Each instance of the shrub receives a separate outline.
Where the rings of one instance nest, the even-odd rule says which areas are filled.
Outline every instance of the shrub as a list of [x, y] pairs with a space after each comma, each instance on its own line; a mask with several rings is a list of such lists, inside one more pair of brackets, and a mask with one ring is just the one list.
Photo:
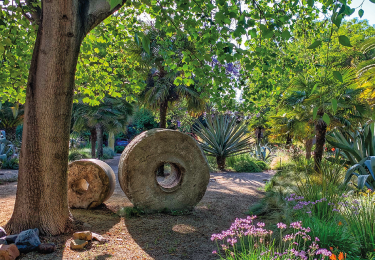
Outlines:
[[262, 172], [262, 169], [253, 161], [238, 161], [240, 162], [236, 162], [233, 168], [238, 172], [248, 172], [252, 173], [257, 172]]
[[268, 166], [266, 162], [257, 160], [255, 162], [258, 167], [262, 170], [268, 169]]
[[115, 146], [115, 152], [118, 153], [122, 153], [125, 148], [124, 146]]
[[113, 159], [115, 155], [115, 153], [111, 148], [107, 147], [103, 147], [103, 155], [102, 159]]
[[[338, 218], [330, 220], [322, 220], [318, 218], [314, 217], [309, 217], [301, 219], [304, 225], [311, 228], [310, 237], [320, 237], [319, 246], [326, 248], [333, 248], [336, 250], [347, 253], [350, 259], [359, 253], [361, 246], [358, 239], [352, 235], [350, 231], [346, 225]], [[334, 253], [340, 253], [336, 252]]]
[[[213, 234], [210, 239], [216, 242], [219, 250], [211, 252], [218, 255], [222, 259], [240, 259], [251, 260], [255, 259], [259, 260], [280, 259], [326, 259], [332, 255], [332, 252], [324, 248], [320, 248], [318, 244], [320, 238], [316, 237], [309, 236], [310, 228], [303, 228], [301, 221], [290, 223], [289, 228], [292, 232], [283, 236], [283, 231], [286, 232], [287, 225], [283, 223], [278, 223], [277, 226], [279, 230], [280, 240], [278, 244], [275, 243], [275, 239], [272, 239], [272, 231], [264, 229], [265, 223], [259, 222], [255, 224], [254, 220], [256, 216], [248, 217], [245, 219], [236, 219], [229, 230], [224, 231], [219, 234]], [[307, 241], [311, 245], [307, 246]], [[224, 251], [224, 256], [220, 253]]]
[[9, 159], [2, 161], [1, 169], [15, 169], [15, 170], [19, 168], [19, 159], [17, 158], [9, 158]]
[[82, 150], [73, 150], [69, 152], [68, 160], [71, 161], [79, 160], [82, 159], [86, 159], [90, 158], [90, 154], [89, 154], [86, 152]]
[[375, 193], [371, 194], [369, 191], [366, 193], [362, 193], [355, 199], [351, 198], [346, 201], [341, 203], [341, 212], [345, 219], [352, 234], [354, 235], [355, 239], [361, 243], [361, 251], [362, 257], [366, 257], [367, 252], [373, 252], [375, 247]]

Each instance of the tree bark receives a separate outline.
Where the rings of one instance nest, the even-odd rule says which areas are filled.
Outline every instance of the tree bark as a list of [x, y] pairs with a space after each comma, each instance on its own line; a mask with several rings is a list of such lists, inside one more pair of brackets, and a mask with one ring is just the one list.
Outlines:
[[323, 155], [324, 149], [325, 140], [327, 124], [326, 124], [323, 120], [319, 119], [315, 126], [316, 134], [316, 143], [314, 155], [314, 169], [316, 172], [320, 172], [320, 167]]
[[216, 157], [217, 163], [219, 170], [224, 171], [225, 169], [226, 161], [226, 157], [220, 156], [218, 156]]
[[68, 208], [67, 189], [67, 174], [69, 143], [69, 135], [74, 88], [74, 80], [80, 45], [85, 35], [93, 28], [119, 8], [121, 4], [111, 11], [107, 0], [88, 0], [84, 1], [76, 0], [42, 0], [40, 8], [29, 5], [32, 15], [32, 19], [38, 26], [38, 30], [30, 67], [26, 93], [26, 101], [24, 119], [23, 136], [16, 198], [14, 210], [11, 218], [5, 227], [10, 234], [18, 233], [29, 228], [38, 228], [42, 234], [56, 235], [64, 232], [71, 221], [71, 216]]
[[97, 149], [97, 153], [96, 155], [98, 159], [101, 159], [103, 156], [103, 126], [100, 124], [99, 123], [96, 127], [97, 139], [97, 145], [98, 143]]
[[308, 138], [305, 142], [306, 158], [306, 159], [310, 159], [311, 157], [312, 148], [313, 144], [313, 140], [311, 137], [309, 140]]
[[114, 132], [110, 131], [109, 133], [108, 140], [108, 147], [112, 149], [114, 152], [115, 150], [115, 136]]
[[160, 111], [159, 109], [160, 115], [160, 122], [159, 127], [162, 128], [166, 128], [166, 118], [168, 106], [168, 101], [165, 101], [160, 104]]
[[91, 147], [91, 158], [96, 158], [95, 156], [96, 144], [97, 136], [96, 132], [96, 128], [92, 128], [90, 131]]

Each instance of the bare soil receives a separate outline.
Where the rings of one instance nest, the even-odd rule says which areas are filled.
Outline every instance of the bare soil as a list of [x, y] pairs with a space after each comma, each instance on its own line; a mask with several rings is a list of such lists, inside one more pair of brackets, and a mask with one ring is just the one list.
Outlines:
[[[54, 242], [57, 246], [56, 252], [45, 256], [35, 252], [21, 255], [20, 259], [112, 259], [153, 259], [160, 260], [191, 259], [196, 260], [217, 259], [211, 252], [216, 249], [216, 245], [210, 240], [211, 234], [220, 232], [228, 228], [236, 217], [245, 217], [249, 207], [263, 196], [264, 179], [270, 179], [275, 172], [271, 171], [258, 173], [236, 173], [230, 172], [212, 173], [207, 191], [202, 200], [190, 214], [177, 216], [169, 214], [150, 214], [135, 218], [125, 218], [118, 215], [118, 210], [123, 207], [131, 207], [132, 203], [126, 198], [117, 181], [115, 191], [111, 198], [102, 205], [93, 210], [70, 209], [76, 221], [76, 230], [89, 230], [102, 235], [109, 241], [105, 245], [94, 242], [90, 243], [86, 249], [81, 251], [74, 251], [70, 249], [71, 233], [52, 237], [41, 237], [42, 242]], [[11, 216], [15, 201], [17, 182], [4, 182], [4, 171], [0, 171], [0, 226], [4, 226]], [[119, 155], [112, 159], [107, 161], [117, 175]], [[14, 171], [10, 176], [14, 177]]]

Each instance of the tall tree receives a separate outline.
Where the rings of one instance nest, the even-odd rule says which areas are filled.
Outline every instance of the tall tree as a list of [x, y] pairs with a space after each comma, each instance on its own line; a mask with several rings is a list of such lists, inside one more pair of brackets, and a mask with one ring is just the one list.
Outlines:
[[[74, 120], [73, 129], [77, 131], [90, 130], [91, 134], [92, 158], [102, 158], [103, 154], [103, 138], [104, 130], [111, 132], [120, 132], [125, 130], [129, 118], [133, 113], [133, 106], [127, 102], [125, 98], [121, 98], [105, 97], [99, 105], [95, 106], [91, 106], [82, 102], [76, 105], [73, 114]], [[96, 142], [97, 144], [97, 151], [95, 155]]]
[[17, 233], [26, 229], [38, 227], [42, 234], [58, 234], [65, 231], [71, 217], [68, 209], [67, 192], [67, 172], [69, 141], [69, 129], [74, 89], [74, 79], [80, 46], [86, 34], [103, 20], [120, 8], [122, 4], [118, 4], [115, 8], [111, 8], [110, 4], [105, 0], [92, 1], [60, 0], [53, 2], [42, 0], [40, 4], [36, 1], [26, 1], [26, 6], [22, 7], [29, 12], [24, 15], [38, 28], [30, 66], [30, 70], [27, 85], [22, 147], [20, 157], [20, 165], [15, 206], [13, 214], [5, 228], [11, 233]]
[[146, 81], [146, 87], [140, 94], [139, 98], [142, 103], [149, 108], [158, 110], [160, 119], [159, 128], [166, 128], [167, 124], [166, 120], [168, 109], [176, 102], [182, 99], [186, 99], [187, 103], [187, 109], [191, 111], [202, 111], [205, 107], [205, 100], [201, 98], [200, 93], [196, 90], [198, 81], [193, 79], [190, 75], [186, 85], [184, 83], [177, 85], [173, 83], [177, 78], [181, 78], [181, 73], [175, 70], [165, 66], [165, 61], [172, 56], [178, 61], [177, 66], [182, 66], [183, 52], [188, 51], [192, 53], [196, 53], [194, 43], [190, 42], [186, 36], [180, 36], [168, 37], [164, 31], [158, 30], [151, 26], [146, 26], [146, 35], [150, 42], [150, 50], [146, 50], [136, 39], [128, 44], [128, 52], [138, 61], [140, 70], [142, 71]]

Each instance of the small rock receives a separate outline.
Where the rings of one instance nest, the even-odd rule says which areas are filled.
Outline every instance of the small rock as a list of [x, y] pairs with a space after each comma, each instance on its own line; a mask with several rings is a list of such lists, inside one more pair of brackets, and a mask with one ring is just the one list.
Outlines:
[[70, 245], [71, 249], [76, 250], [84, 249], [84, 248], [88, 243], [88, 241], [76, 239], [72, 240]]
[[84, 224], [83, 222], [83, 227], [87, 228], [91, 228], [93, 226], [85, 222]]
[[43, 243], [39, 245], [37, 250], [39, 253], [46, 254], [53, 253], [56, 249], [56, 245], [53, 243]]
[[98, 242], [102, 244], [105, 243], [109, 241], [102, 236], [98, 234], [94, 233], [92, 233], [92, 238], [95, 240], [100, 241]]
[[0, 237], [4, 237], [8, 235], [7, 234], [5, 230], [3, 229], [5, 228], [0, 227]]
[[5, 260], [15, 260], [20, 254], [20, 253], [16, 245], [12, 244], [10, 245], [0, 245], [0, 259]]
[[81, 232], [75, 232], [73, 235], [73, 239], [87, 240], [86, 241], [92, 240], [92, 235], [91, 231], [85, 231]]
[[15, 243], [16, 240], [19, 234], [13, 234], [15, 235], [10, 235], [5, 237], [5, 241], [6, 240], [8, 244], [11, 244]]
[[0, 244], [4, 244], [7, 245], [8, 244], [5, 238], [6, 237], [1, 237], [0, 240]]
[[31, 229], [23, 231], [19, 234], [15, 242], [15, 244], [20, 252], [25, 253], [30, 252], [36, 250], [41, 243], [38, 236], [39, 235], [39, 231], [36, 227], [35, 229]]

